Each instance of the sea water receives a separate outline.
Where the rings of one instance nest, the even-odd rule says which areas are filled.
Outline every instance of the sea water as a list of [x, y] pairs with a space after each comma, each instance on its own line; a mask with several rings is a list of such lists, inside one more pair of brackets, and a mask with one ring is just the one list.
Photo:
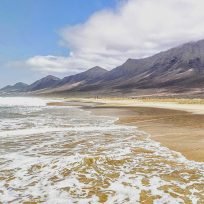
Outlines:
[[0, 98], [0, 203], [44, 203], [55, 204], [80, 203], [84, 204], [89, 203], [129, 203], [133, 204], [138, 203], [156, 203], [160, 204], [165, 203], [204, 203], [204, 163], [193, 162], [188, 160], [179, 153], [172, 151], [156, 142], [150, 139], [148, 134], [138, 130], [134, 127], [115, 124], [117, 118], [113, 117], [97, 116], [88, 111], [83, 110], [78, 107], [65, 106], [63, 107], [53, 107], [45, 105], [49, 100], [34, 98]]

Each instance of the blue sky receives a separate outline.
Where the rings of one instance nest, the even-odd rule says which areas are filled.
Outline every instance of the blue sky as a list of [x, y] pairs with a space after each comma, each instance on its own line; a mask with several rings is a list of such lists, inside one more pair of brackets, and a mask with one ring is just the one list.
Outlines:
[[67, 26], [85, 22], [92, 13], [105, 8], [110, 8], [115, 6], [115, 0], [42, 0], [1, 0], [0, 3], [0, 72], [1, 70], [0, 79], [0, 86], [4, 86], [5, 84], [14, 83], [20, 80], [21, 81], [30, 82], [44, 75], [44, 73], [40, 73], [24, 68], [8, 66], [5, 66], [6, 63], [17, 60], [22, 60], [37, 55], [46, 55], [50, 54], [55, 55], [66, 55], [69, 50], [59, 45], [59, 36], [58, 31], [65, 26]]
[[204, 14], [203, 10], [204, 4], [204, 0], [96, 0], [0, 0], [0, 87], [9, 84], [13, 84], [20, 81], [30, 83], [40, 78], [51, 74], [60, 77], [62, 77], [84, 71], [94, 66], [100, 66], [109, 70], [123, 63], [129, 58], [138, 58], [150, 56], [159, 52], [184, 43], [197, 40], [204, 39]]

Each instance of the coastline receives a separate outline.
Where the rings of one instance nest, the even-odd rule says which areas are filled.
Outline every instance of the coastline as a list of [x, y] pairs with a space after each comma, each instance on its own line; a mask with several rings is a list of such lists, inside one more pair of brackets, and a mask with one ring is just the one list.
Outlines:
[[66, 99], [64, 105], [68, 104], [80, 106], [87, 109], [91, 110], [94, 114], [101, 115], [118, 117], [119, 119], [117, 123], [136, 126], [140, 130], [147, 132], [153, 140], [160, 142], [162, 145], [167, 147], [184, 155], [187, 159], [192, 160], [199, 162], [204, 162], [204, 104], [178, 104], [170, 102], [164, 102], [166, 103], [158, 102], [136, 102], [130, 99], [126, 100], [96, 99]]

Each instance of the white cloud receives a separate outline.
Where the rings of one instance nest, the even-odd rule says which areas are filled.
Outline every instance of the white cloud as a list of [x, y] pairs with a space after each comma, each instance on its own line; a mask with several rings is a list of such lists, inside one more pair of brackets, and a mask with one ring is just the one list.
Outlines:
[[24, 62], [26, 66], [42, 71], [53, 72], [67, 72], [74, 73], [98, 65], [109, 69], [121, 64], [128, 58], [138, 58], [148, 56], [177, 45], [190, 41], [204, 38], [204, 11], [203, 13], [204, 4], [204, 0], [128, 0], [121, 1], [115, 10], [104, 10], [93, 14], [85, 23], [63, 28], [60, 32], [61, 40], [64, 46], [67, 46], [71, 50], [70, 55], [66, 57], [52, 56], [36, 56], [29, 59]]

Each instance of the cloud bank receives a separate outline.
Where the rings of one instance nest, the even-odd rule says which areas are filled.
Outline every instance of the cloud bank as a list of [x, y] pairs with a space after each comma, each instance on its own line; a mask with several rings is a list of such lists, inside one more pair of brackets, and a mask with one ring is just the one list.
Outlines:
[[204, 38], [204, 11], [203, 13], [204, 4], [204, 0], [126, 0], [124, 1], [119, 1], [117, 7], [112, 10], [104, 10], [94, 13], [85, 23], [72, 26], [67, 26], [60, 30], [61, 44], [71, 50], [68, 56], [35, 56], [23, 62], [29, 68], [43, 72], [64, 72], [73, 73], [81, 71], [97, 65], [109, 69], [119, 65], [129, 58], [139, 58], [148, 56], [186, 42], [198, 40]]

